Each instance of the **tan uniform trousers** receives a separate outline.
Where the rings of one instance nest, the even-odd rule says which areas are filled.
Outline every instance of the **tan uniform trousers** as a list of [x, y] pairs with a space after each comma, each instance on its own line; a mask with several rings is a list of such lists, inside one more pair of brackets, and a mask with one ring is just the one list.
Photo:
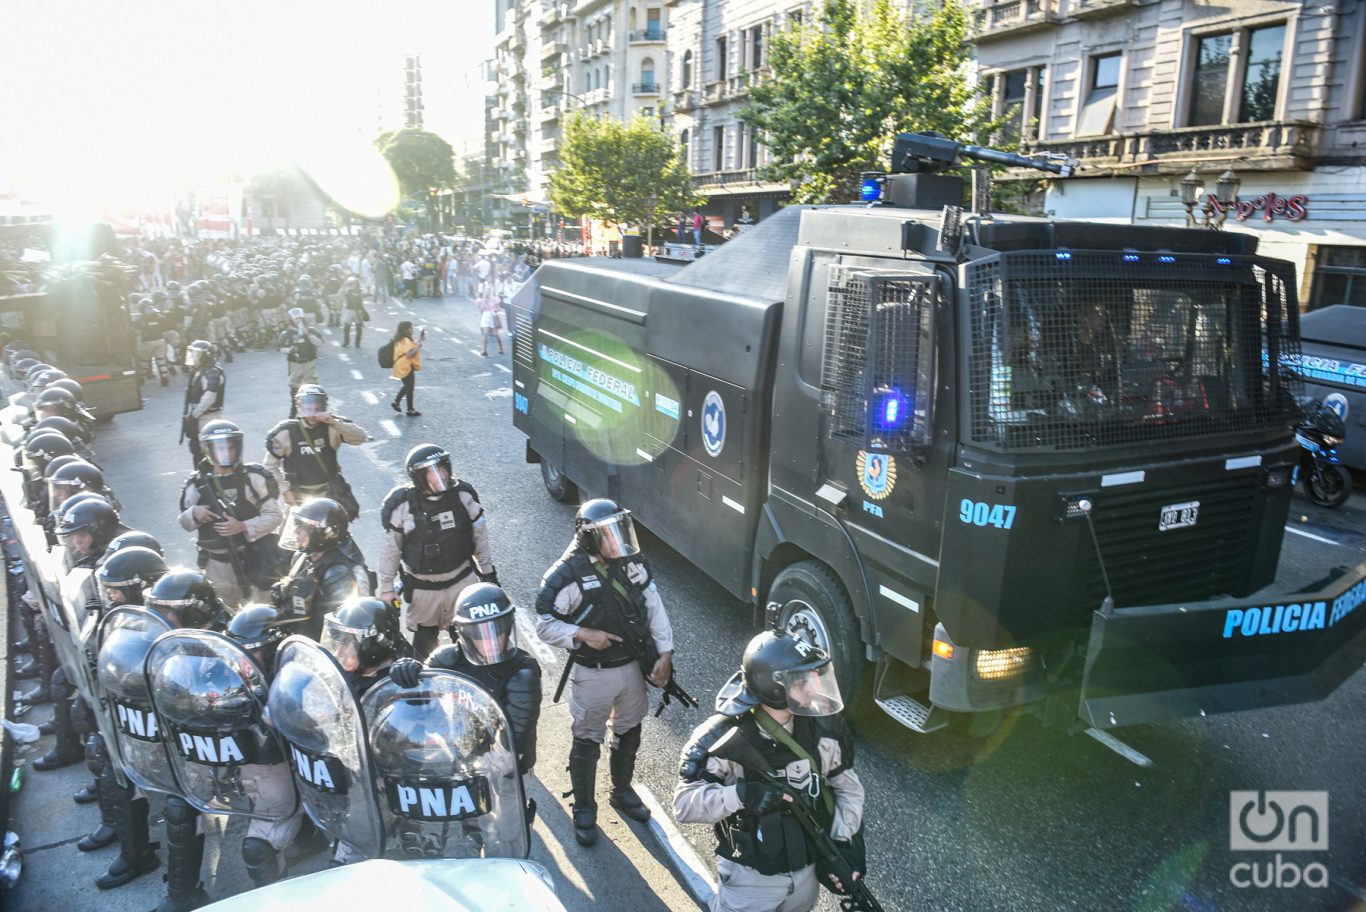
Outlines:
[[649, 698], [646, 681], [638, 663], [634, 661], [615, 668], [592, 668], [575, 663], [570, 674], [568, 702], [572, 720], [571, 732], [574, 738], [586, 739], [600, 744], [604, 742], [609, 721], [614, 734], [621, 735], [640, 725], [649, 709]]
[[764, 875], [753, 869], [724, 858], [717, 858], [718, 891], [710, 903], [710, 912], [809, 912], [814, 909], [819, 898], [819, 886], [814, 865], [809, 865], [791, 874]]
[[249, 585], [245, 590], [239, 583], [231, 562], [210, 558], [203, 571], [206, 577], [213, 586], [216, 593], [231, 614], [235, 614], [241, 605], [257, 601], [256, 590]]
[[[279, 764], [243, 766], [243, 772], [255, 776], [258, 792], [255, 810], [261, 813], [274, 815], [286, 811], [295, 801], [295, 792], [288, 763]], [[296, 838], [302, 824], [305, 811], [300, 806], [294, 813], [280, 820], [270, 821], [252, 818], [245, 836], [265, 839], [277, 851], [282, 850]]]
[[318, 378], [315, 360], [300, 362], [288, 362], [289, 385], [293, 391], [305, 384], [318, 384]]
[[445, 629], [453, 623], [455, 605], [463, 589], [478, 582], [478, 576], [472, 570], [450, 586], [443, 589], [415, 589], [405, 592], [405, 600], [409, 600], [407, 606], [407, 628], [414, 632], [418, 626], [434, 626]]

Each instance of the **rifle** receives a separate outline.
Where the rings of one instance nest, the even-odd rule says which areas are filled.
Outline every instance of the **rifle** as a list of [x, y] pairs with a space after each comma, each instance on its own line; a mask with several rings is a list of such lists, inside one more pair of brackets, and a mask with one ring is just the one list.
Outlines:
[[[220, 536], [227, 544], [230, 561], [235, 575], [244, 597], [248, 596], [252, 591], [253, 587], [245, 571], [241, 557], [233, 540], [234, 536]], [[220, 484], [210, 468], [209, 480], [216, 493], [212, 499], [213, 503], [209, 505], [223, 520], [230, 517], [236, 518], [223, 498], [224, 493]]]
[[[628, 633], [621, 641], [621, 646], [640, 666], [648, 683], [648, 677], [659, 657], [658, 652], [654, 647], [652, 642], [647, 646], [641, 643]], [[671, 666], [669, 679], [662, 688], [662, 699], [654, 715], [658, 718], [674, 698], [686, 708], [696, 708], [699, 704], [676, 680], [673, 668]]]
[[[863, 876], [853, 879], [854, 870], [806, 799], [806, 793], [792, 788], [784, 778], [769, 770], [763, 757], [741, 734], [739, 728], [733, 728], [712, 745], [709, 751], [714, 756], [737, 763], [745, 769], [746, 776], [755, 775], [768, 784], [780, 790], [792, 800], [783, 802], [782, 811], [791, 814], [810, 840], [818, 855], [818, 872], [822, 866], [836, 877], [847, 892], [837, 901], [842, 912], [884, 912], [884, 908], [871, 892]], [[830, 884], [822, 879], [822, 886], [834, 891]]]

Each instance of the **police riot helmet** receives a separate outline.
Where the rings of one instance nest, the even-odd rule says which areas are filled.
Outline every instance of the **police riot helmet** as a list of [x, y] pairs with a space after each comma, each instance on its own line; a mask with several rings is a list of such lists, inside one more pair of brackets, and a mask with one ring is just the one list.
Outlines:
[[72, 419], [77, 413], [77, 407], [75, 397], [67, 390], [55, 387], [43, 389], [37, 395], [34, 402], [34, 412], [40, 419], [57, 416]]
[[44, 478], [50, 480], [54, 473], [63, 466], [75, 462], [85, 462], [80, 457], [73, 454], [66, 454], [55, 458], [49, 461], [44, 470]]
[[600, 555], [606, 559], [623, 558], [638, 554], [640, 550], [629, 511], [614, 500], [607, 498], [595, 498], [581, 505], [575, 517], [576, 543], [581, 550], [591, 555]]
[[34, 365], [39, 363], [38, 359], [30, 354], [20, 357], [15, 358], [11, 360], [11, 371], [16, 379], [23, 380], [26, 376], [29, 369]]
[[398, 643], [402, 641], [398, 611], [396, 607], [377, 598], [365, 596], [351, 596], [324, 618], [324, 627], [320, 641], [321, 646], [335, 656], [344, 671], [351, 672], [377, 668], [395, 657]]
[[53, 365], [41, 361], [37, 361], [26, 368], [21, 378], [25, 384], [28, 389], [38, 375], [45, 371], [53, 369]]
[[298, 285], [306, 287], [311, 285], [312, 280], [310, 275], [306, 274], [301, 274], [297, 281]]
[[43, 390], [56, 381], [68, 377], [67, 373], [57, 368], [50, 368], [37, 373], [33, 378], [33, 385], [36, 390]]
[[327, 412], [328, 402], [328, 395], [321, 385], [309, 383], [301, 385], [297, 390], [294, 398], [298, 415], [305, 418]]
[[121, 547], [109, 556], [96, 572], [96, 578], [106, 603], [110, 605], [142, 605], [144, 591], [167, 573], [168, 568], [162, 555], [147, 547]]
[[65, 377], [56, 380], [49, 384], [49, 389], [64, 389], [71, 393], [78, 404], [83, 403], [83, 387], [79, 382], [69, 377]]
[[746, 647], [742, 660], [742, 679], [745, 690], [761, 703], [772, 708], [789, 710], [795, 715], [818, 716], [832, 715], [843, 710], [843, 702], [835, 676], [835, 669], [828, 654], [821, 648], [785, 631], [768, 630], [754, 637]]
[[282, 617], [275, 608], [266, 604], [248, 604], [239, 609], [228, 624], [226, 632], [229, 637], [237, 641], [242, 648], [251, 653], [264, 670], [273, 668], [276, 649], [285, 636]]
[[164, 556], [164, 550], [160, 543], [155, 537], [148, 533], [136, 530], [131, 530], [119, 535], [110, 542], [108, 550], [111, 555], [125, 548], [139, 547], [149, 549], [160, 555]]
[[198, 440], [205, 457], [211, 465], [222, 468], [234, 468], [242, 461], [244, 434], [236, 424], [226, 419], [215, 419], [200, 426]]
[[139, 312], [145, 312], [146, 310], [155, 306], [154, 298], [148, 297], [143, 297], [138, 302], [138, 306]]
[[302, 308], [297, 307], [293, 307], [288, 310], [288, 316], [291, 321], [298, 322], [305, 320], [305, 313]]
[[171, 568], [156, 581], [144, 594], [144, 604], [160, 613], [177, 626], [191, 628], [206, 628], [220, 615], [223, 607], [210, 582], [200, 570], [184, 568]]
[[449, 490], [454, 483], [454, 478], [450, 454], [443, 448], [434, 444], [423, 444], [412, 449], [407, 455], [405, 465], [407, 473], [413, 484], [420, 493], [430, 496]]
[[61, 415], [53, 415], [43, 418], [33, 425], [33, 430], [52, 430], [60, 433], [73, 443], [86, 443], [90, 437], [85, 430], [71, 418]]
[[161, 290], [157, 290], [152, 293], [151, 298], [152, 303], [159, 308], [160, 307], [164, 306], [167, 299], [167, 293]]
[[69, 510], [78, 504], [87, 501], [97, 501], [113, 507], [104, 493], [89, 491], [82, 491], [69, 496], [62, 506], [62, 512]]
[[41, 471], [46, 469], [47, 464], [58, 456], [74, 454], [74, 450], [69, 439], [59, 432], [48, 430], [43, 430], [35, 433], [30, 433], [25, 442], [24, 454], [29, 463]]
[[507, 660], [516, 648], [513, 639], [515, 608], [503, 589], [494, 584], [481, 582], [465, 587], [458, 597], [454, 611], [454, 622], [449, 630], [453, 640], [459, 641], [463, 655], [475, 665], [493, 665]]
[[280, 536], [280, 546], [285, 549], [306, 552], [320, 551], [333, 545], [345, 542], [349, 537], [349, 518], [339, 503], [329, 498], [314, 497], [308, 499], [289, 514]]
[[[102, 552], [117, 533], [119, 525], [119, 515], [105, 499], [81, 499], [75, 504], [64, 504], [55, 532], [57, 536], [76, 551], [86, 555]], [[75, 541], [64, 541], [71, 537], [82, 533], [89, 536], [89, 545], [82, 547]]]
[[175, 295], [180, 294], [182, 290], [180, 281], [171, 280], [166, 285], [166, 292], [170, 295]]
[[194, 340], [186, 346], [184, 364], [191, 369], [204, 369], [214, 364], [213, 346], [206, 340]]
[[77, 460], [64, 465], [48, 477], [49, 508], [52, 513], [56, 514], [71, 496], [82, 491], [101, 493], [105, 491], [105, 481], [102, 473], [95, 465], [83, 460]]

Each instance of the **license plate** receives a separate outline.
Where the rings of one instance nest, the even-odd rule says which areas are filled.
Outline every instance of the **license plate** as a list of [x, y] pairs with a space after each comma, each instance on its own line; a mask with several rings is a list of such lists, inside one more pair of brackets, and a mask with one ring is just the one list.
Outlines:
[[1174, 529], [1195, 526], [1198, 520], [1199, 501], [1192, 501], [1164, 506], [1161, 510], [1159, 526], [1159, 531], [1168, 531]]

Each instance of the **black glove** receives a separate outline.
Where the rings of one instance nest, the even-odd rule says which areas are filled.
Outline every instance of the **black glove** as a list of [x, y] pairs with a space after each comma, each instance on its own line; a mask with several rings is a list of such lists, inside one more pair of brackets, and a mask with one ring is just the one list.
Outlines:
[[412, 688], [418, 685], [420, 673], [423, 669], [422, 663], [414, 658], [407, 657], [396, 659], [391, 665], [389, 671], [390, 678], [402, 688]]
[[496, 569], [495, 567], [491, 567], [487, 573], [480, 571], [476, 569], [476, 576], [481, 582], [490, 583], [501, 588]]
[[784, 804], [784, 792], [776, 786], [762, 782], [746, 779], [740, 794], [743, 806], [757, 816], [762, 816], [777, 810]]

